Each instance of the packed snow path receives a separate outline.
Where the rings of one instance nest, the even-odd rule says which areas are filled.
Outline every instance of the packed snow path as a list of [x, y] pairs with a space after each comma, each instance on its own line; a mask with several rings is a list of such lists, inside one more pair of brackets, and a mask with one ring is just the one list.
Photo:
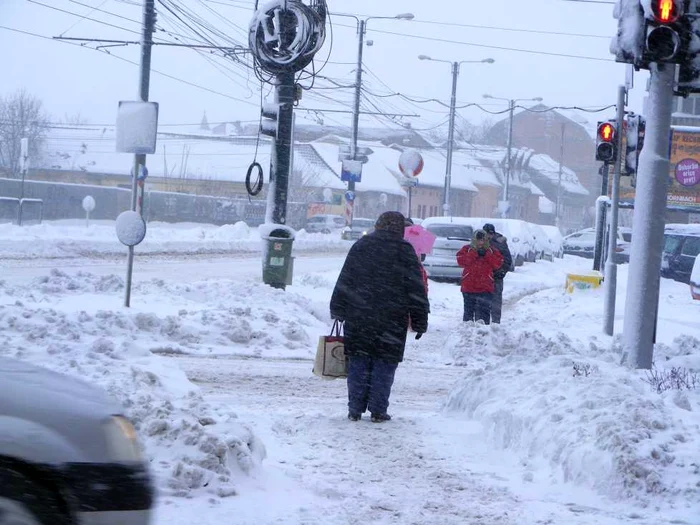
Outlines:
[[[405, 363], [398, 369], [390, 410], [395, 419], [382, 425], [369, 422], [367, 415], [357, 424], [346, 420], [346, 389], [344, 380], [325, 381], [311, 375], [312, 362], [304, 360], [221, 359], [182, 357], [175, 358], [193, 382], [199, 385], [210, 403], [235, 406], [241, 420], [256, 421], [255, 430], [269, 449], [262, 479], [243, 488], [239, 496], [201, 509], [197, 523], [236, 524], [479, 524], [594, 524], [649, 523], [639, 515], [611, 504], [601, 507], [600, 497], [580, 488], [533, 483], [520, 463], [510, 454], [490, 449], [479, 424], [443, 414], [440, 409], [450, 389], [463, 372], [459, 367]], [[166, 500], [159, 513], [162, 523], [179, 523], [181, 500]], [[444, 334], [437, 333], [420, 341], [429, 345], [441, 344]]]

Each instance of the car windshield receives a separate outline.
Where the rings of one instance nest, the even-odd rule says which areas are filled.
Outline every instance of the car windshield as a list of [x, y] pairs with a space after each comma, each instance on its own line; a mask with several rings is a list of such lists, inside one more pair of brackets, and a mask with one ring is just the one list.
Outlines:
[[626, 242], [631, 242], [632, 238], [632, 234], [628, 232], [623, 232], [622, 235], [623, 240]]
[[675, 253], [678, 247], [682, 241], [682, 237], [668, 235], [665, 237], [664, 250], [662, 250], [666, 253]]
[[700, 253], [700, 237], [687, 237], [682, 249], [682, 255], [694, 257]]
[[362, 229], [368, 229], [374, 226], [375, 222], [375, 221], [367, 219], [356, 219], [352, 221], [352, 226], [353, 228]]
[[438, 237], [445, 238], [450, 238], [471, 239], [473, 232], [472, 226], [453, 224], [431, 224], [426, 229]]

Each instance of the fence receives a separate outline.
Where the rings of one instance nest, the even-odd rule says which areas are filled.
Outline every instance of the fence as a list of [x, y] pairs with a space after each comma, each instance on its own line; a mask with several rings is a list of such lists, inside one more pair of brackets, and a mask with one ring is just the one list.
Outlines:
[[[209, 223], [219, 225], [244, 221], [252, 227], [264, 223], [266, 200], [249, 200], [245, 198], [232, 199], [179, 193], [150, 191], [146, 193], [143, 204], [144, 218], [149, 221]], [[39, 200], [43, 201], [43, 220], [77, 219], [86, 217], [81, 202], [88, 195], [93, 196], [97, 206], [90, 214], [91, 220], [113, 220], [123, 211], [130, 209], [131, 201], [131, 191], [123, 188], [37, 181], [25, 181], [24, 193], [28, 204]], [[19, 199], [8, 196], [19, 195], [21, 182], [17, 179], [0, 179], [0, 222], [14, 222], [18, 216]], [[306, 203], [288, 203], [288, 224], [295, 228], [302, 228], [306, 222]]]

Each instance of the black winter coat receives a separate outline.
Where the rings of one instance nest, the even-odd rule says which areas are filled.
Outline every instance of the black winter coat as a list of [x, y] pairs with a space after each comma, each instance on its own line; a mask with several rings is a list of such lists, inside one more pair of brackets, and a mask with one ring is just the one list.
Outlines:
[[365, 355], [397, 363], [403, 360], [409, 317], [414, 331], [422, 333], [427, 331], [429, 304], [420, 269], [420, 264], [413, 247], [396, 234], [385, 230], [378, 230], [357, 241], [350, 250], [333, 292], [330, 305], [331, 317], [344, 320], [345, 348], [346, 355]]
[[500, 280], [504, 279], [507, 273], [513, 269], [513, 263], [512, 256], [509, 249], [506, 237], [497, 232], [490, 240], [490, 246], [498, 250], [502, 254], [504, 261], [500, 268], [494, 271], [494, 279], [498, 279]]

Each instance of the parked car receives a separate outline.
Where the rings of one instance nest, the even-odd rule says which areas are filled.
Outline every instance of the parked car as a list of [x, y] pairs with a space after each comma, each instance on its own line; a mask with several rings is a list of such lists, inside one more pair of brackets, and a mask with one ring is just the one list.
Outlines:
[[[589, 228], [570, 234], [564, 238], [564, 253], [592, 259], [594, 256], [595, 250], [596, 232], [594, 228]], [[618, 236], [616, 244], [617, 263], [624, 263], [629, 262], [629, 256], [631, 244], [631, 229], [625, 228], [618, 228]], [[608, 241], [604, 241], [606, 248]]]
[[376, 221], [372, 219], [360, 218], [353, 218], [351, 226], [343, 228], [341, 235], [342, 240], [357, 240], [373, 231]]
[[564, 254], [563, 239], [561, 232], [558, 227], [550, 225], [541, 225], [542, 230], [545, 232], [548, 237], [551, 248], [554, 256], [558, 258], [563, 258]]
[[148, 525], [155, 494], [146, 462], [143, 458], [134, 427], [122, 414], [122, 409], [97, 388], [78, 380], [13, 359], [0, 358], [0, 382], [2, 389], [0, 396], [0, 523], [30, 525], [119, 524]]
[[310, 233], [323, 233], [328, 234], [333, 232], [342, 230], [346, 224], [345, 218], [340, 215], [330, 215], [320, 214], [312, 217], [307, 220], [306, 231]]
[[692, 272], [691, 271], [690, 285], [691, 295], [694, 300], [700, 300], [700, 255], [696, 256]]
[[563, 246], [565, 254], [574, 255], [586, 258], [593, 258], [595, 249], [596, 233], [593, 227], [567, 235], [564, 239]]
[[552, 261], [554, 257], [555, 250], [551, 241], [548, 235], [540, 225], [530, 223], [529, 225], [530, 229], [534, 236], [536, 249], [537, 250], [536, 257], [538, 259], [544, 259]]
[[514, 266], [522, 266], [524, 262], [535, 262], [537, 250], [535, 244], [535, 237], [529, 226], [525, 221], [513, 219], [483, 219], [484, 222], [491, 222], [495, 226], [497, 230], [507, 238], [509, 248], [514, 262]]
[[460, 281], [463, 269], [457, 265], [456, 254], [464, 245], [470, 243], [473, 233], [477, 228], [473, 226], [474, 219], [470, 218], [450, 217], [436, 217], [426, 219], [422, 222], [422, 226], [435, 235], [436, 239], [431, 253], [426, 256], [423, 265], [429, 277], [436, 281]]
[[685, 283], [689, 283], [694, 263], [697, 256], [700, 252], [700, 225], [668, 225], [665, 230], [664, 237], [665, 241], [663, 250], [661, 270], [661, 275]]

